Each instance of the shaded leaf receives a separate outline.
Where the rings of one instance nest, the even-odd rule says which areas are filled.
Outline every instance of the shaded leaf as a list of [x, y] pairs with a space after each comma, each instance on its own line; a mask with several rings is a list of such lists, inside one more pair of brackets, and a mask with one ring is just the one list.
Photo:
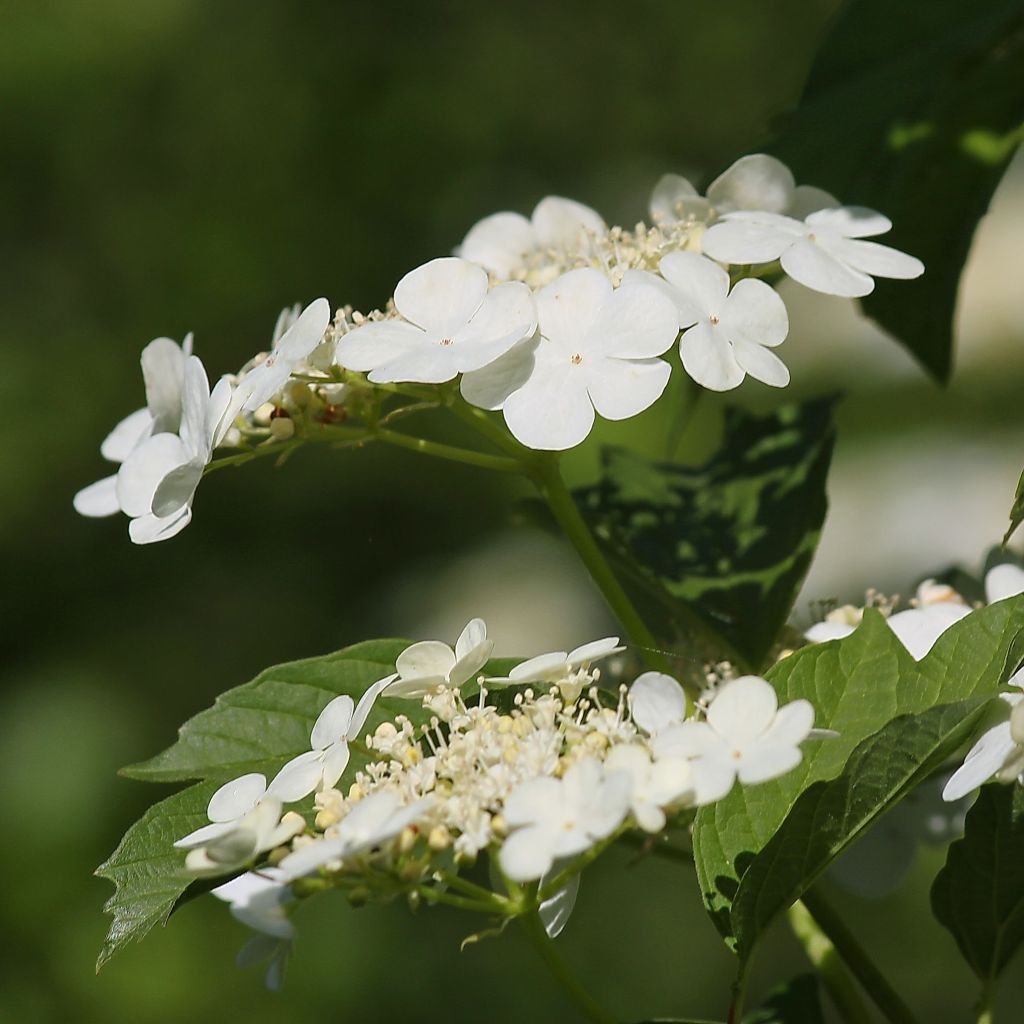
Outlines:
[[863, 300], [865, 311], [899, 339], [934, 377], [945, 381], [951, 370], [954, 309], [961, 272], [976, 228], [1019, 140], [1024, 119], [1024, 16], [1019, 0], [931, 0], [925, 18], [917, 5], [878, 0], [851, 0], [837, 19], [818, 54], [799, 105], [769, 149], [791, 166], [798, 180], [827, 189], [845, 203], [874, 207], [891, 217], [895, 229], [881, 240], [923, 259], [927, 272], [916, 281], [878, 281], [875, 291]]
[[1024, 472], [1023, 470], [1018, 482], [1013, 503], [1010, 513], [1010, 520], [1009, 525], [1002, 542], [1005, 547], [1013, 534], [1024, 520]]
[[818, 978], [812, 974], [803, 974], [771, 992], [761, 1007], [744, 1017], [743, 1024], [824, 1024], [825, 1020], [821, 1005]]
[[950, 845], [945, 866], [936, 877], [931, 894], [932, 909], [936, 917], [953, 935], [965, 959], [986, 987], [990, 987], [1024, 941], [1024, 789], [1019, 785], [984, 785], [966, 818], [964, 837]]
[[703, 466], [693, 468], [648, 462], [631, 452], [606, 450], [602, 477], [598, 485], [575, 492], [584, 513], [619, 565], [634, 575], [667, 616], [671, 629], [685, 635], [693, 615], [726, 640], [749, 665], [758, 666], [782, 629], [815, 550], [827, 507], [825, 483], [833, 442], [832, 399], [821, 399], [798, 405], [788, 405], [765, 417], [734, 409], [727, 409], [723, 441], [717, 453]]

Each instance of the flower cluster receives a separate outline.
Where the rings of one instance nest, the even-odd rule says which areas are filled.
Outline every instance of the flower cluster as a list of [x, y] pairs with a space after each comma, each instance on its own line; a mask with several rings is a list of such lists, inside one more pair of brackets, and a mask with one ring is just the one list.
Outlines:
[[[811, 736], [814, 710], [802, 699], [779, 708], [774, 688], [758, 676], [737, 677], [720, 686], [709, 703], [692, 704], [675, 678], [646, 671], [628, 687], [607, 688], [598, 662], [622, 650], [615, 637], [533, 658], [501, 677], [479, 676], [492, 647], [482, 620], [471, 621], [453, 649], [432, 640], [412, 645], [397, 658], [396, 671], [372, 684], [356, 704], [345, 694], [327, 704], [312, 728], [309, 751], [291, 759], [268, 785], [264, 776], [252, 774], [227, 782], [209, 800], [209, 823], [175, 843], [187, 851], [186, 871], [204, 878], [252, 869], [214, 890], [240, 919], [272, 939], [271, 980], [280, 976], [281, 945], [293, 937], [287, 910], [302, 895], [325, 886], [343, 888], [363, 899], [404, 895], [507, 916], [551, 908], [550, 930], [565, 924], [570, 882], [601, 850], [630, 828], [654, 835], [672, 823], [686, 825], [697, 807], [722, 799], [738, 783], [751, 785], [783, 775], [801, 761], [800, 744]], [[486, 853], [503, 885], [488, 890], [459, 874]], [[410, 712], [383, 718], [367, 736], [359, 737], [376, 702], [390, 698], [408, 701]], [[343, 786], [352, 744], [360, 747], [360, 758]], [[283, 805], [305, 801], [312, 823]]]
[[673, 369], [667, 355], [677, 340], [682, 370], [699, 385], [719, 392], [737, 387], [747, 375], [776, 388], [789, 384], [789, 370], [775, 353], [790, 329], [786, 307], [770, 282], [787, 276], [816, 291], [843, 296], [863, 296], [873, 289], [873, 277], [912, 278], [924, 272], [919, 260], [867, 239], [890, 230], [885, 216], [862, 207], [844, 206], [822, 190], [796, 185], [790, 170], [773, 157], [758, 153], [742, 158], [715, 180], [702, 197], [687, 180], [670, 174], [657, 184], [650, 203], [651, 224], [640, 222], [631, 230], [608, 226], [597, 212], [573, 200], [547, 196], [528, 218], [506, 211], [476, 223], [452, 255], [435, 258], [402, 277], [385, 309], [365, 316], [345, 307], [332, 320], [327, 299], [283, 311], [273, 333], [271, 350], [210, 387], [205, 368], [191, 352], [191, 334], [180, 346], [165, 337], [151, 342], [141, 354], [147, 405], [118, 424], [100, 449], [120, 470], [77, 493], [74, 506], [85, 516], [129, 515], [131, 540], [144, 544], [172, 537], [189, 523], [196, 487], [221, 445], [246, 449], [319, 438], [342, 441], [390, 440], [382, 428], [390, 418], [409, 414], [408, 403], [382, 415], [383, 403], [416, 397], [418, 408], [458, 401], [501, 416], [513, 439], [531, 450], [563, 451], [585, 441], [598, 417], [624, 421], [651, 407], [664, 394]]

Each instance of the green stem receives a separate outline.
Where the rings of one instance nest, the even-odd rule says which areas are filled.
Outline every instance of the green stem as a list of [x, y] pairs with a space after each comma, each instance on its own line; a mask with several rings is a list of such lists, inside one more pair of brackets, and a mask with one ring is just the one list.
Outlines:
[[495, 893], [491, 890], [468, 881], [455, 873], [439, 869], [433, 873], [435, 879], [453, 889], [460, 891], [465, 894], [480, 899], [491, 899], [496, 898], [504, 900], [500, 895]]
[[440, 903], [461, 909], [486, 914], [494, 914], [505, 915], [507, 911], [506, 901], [492, 893], [489, 900], [475, 899], [446, 892], [427, 885], [421, 885], [416, 889], [429, 904]]
[[816, 891], [807, 891], [801, 901], [807, 913], [821, 931], [831, 942], [837, 953], [870, 996], [879, 1009], [891, 1024], [916, 1024], [914, 1015], [876, 966], [836, 912]]
[[384, 429], [378, 429], [373, 432], [373, 437], [385, 443], [417, 452], [481, 468], [503, 472], [519, 474], [523, 471], [520, 462], [503, 456], [497, 456], [427, 440]]
[[583, 1016], [594, 1024], [615, 1024], [614, 1018], [604, 1010], [571, 973], [552, 941], [547, 935], [538, 914], [532, 911], [518, 918], [528, 938], [553, 976], [561, 985]]
[[812, 964], [818, 972], [840, 1015], [847, 1024], [871, 1024], [871, 1018], [851, 976], [834, 944], [816, 922], [806, 907], [799, 901], [790, 908], [788, 915], [790, 924], [794, 934], [800, 942]]

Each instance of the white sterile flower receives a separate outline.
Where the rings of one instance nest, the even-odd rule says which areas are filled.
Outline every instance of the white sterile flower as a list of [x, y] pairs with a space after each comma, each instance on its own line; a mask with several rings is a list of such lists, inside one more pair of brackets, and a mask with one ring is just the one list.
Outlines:
[[[168, 338], [156, 338], [143, 349], [140, 360], [148, 404], [126, 417], [117, 424], [101, 445], [101, 454], [107, 461], [122, 464], [140, 443], [153, 434], [178, 431], [181, 418], [182, 391], [185, 361], [191, 355], [193, 338], [190, 332], [180, 345]], [[73, 499], [74, 507], [80, 514], [91, 517], [106, 517], [121, 511], [116, 492], [117, 475], [113, 474], [80, 490]]]
[[292, 881], [323, 867], [330, 867], [348, 857], [362, 853], [397, 837], [405, 828], [421, 819], [433, 805], [434, 797], [425, 797], [406, 806], [401, 806], [401, 797], [392, 789], [385, 789], [372, 793], [356, 803], [328, 837], [306, 844], [284, 858], [279, 865], [282, 881]]
[[502, 409], [510, 431], [525, 446], [541, 450], [565, 450], [583, 441], [592, 430], [596, 412], [610, 420], [622, 420], [638, 414], [654, 403], [663, 392], [670, 376], [670, 364], [658, 358], [675, 340], [679, 321], [672, 302], [650, 283], [631, 281], [614, 290], [606, 277], [592, 268], [579, 268], [562, 275], [536, 294], [540, 337], [534, 348], [517, 348], [510, 355], [505, 389], [494, 386], [493, 373], [483, 375], [484, 387], [470, 374], [462, 379], [462, 396], [481, 408]]
[[685, 692], [676, 679], [664, 673], [650, 671], [642, 674], [635, 680], [628, 692], [628, 703], [633, 722], [650, 735], [654, 735], [672, 725], [685, 721], [687, 704]]
[[690, 801], [693, 797], [693, 773], [689, 762], [684, 757], [668, 756], [652, 760], [650, 753], [641, 743], [614, 745], [604, 761], [605, 772], [624, 771], [631, 780], [630, 809], [639, 827], [652, 834], [662, 830], [666, 823], [665, 810]]
[[247, 926], [266, 935], [287, 940], [294, 937], [294, 927], [285, 908], [294, 898], [292, 891], [282, 880], [280, 870], [267, 866], [258, 872], [247, 872], [211, 890], [212, 895], [230, 904], [230, 909], [233, 916]]
[[683, 368], [698, 383], [712, 390], [723, 391], [739, 386], [747, 373], [770, 386], [781, 387], [789, 383], [790, 375], [785, 365], [770, 349], [780, 345], [788, 335], [789, 323], [785, 304], [776, 291], [764, 282], [751, 279], [740, 280], [730, 291], [730, 275], [717, 264], [703, 256], [689, 252], [675, 252], [661, 259], [659, 268], [678, 310], [680, 327], [685, 329], [679, 344]]
[[475, 676], [487, 661], [493, 649], [493, 641], [488, 639], [485, 622], [478, 618], [470, 621], [459, 636], [454, 650], [441, 641], [422, 641], [409, 646], [396, 660], [397, 679], [387, 685], [384, 692], [387, 697], [420, 698], [441, 686], [458, 688]]
[[221, 378], [211, 394], [204, 366], [197, 356], [189, 356], [185, 363], [180, 430], [178, 434], [168, 433], [155, 434], [139, 444], [125, 461], [117, 475], [116, 492], [120, 507], [132, 519], [128, 531], [133, 542], [143, 544], [168, 539], [182, 530], [191, 519], [191, 503], [205, 468], [229, 424], [224, 421], [224, 412], [232, 401], [232, 390], [227, 378]]
[[573, 764], [562, 778], [540, 777], [522, 783], [513, 790], [505, 802], [503, 814], [510, 833], [503, 843], [499, 855], [502, 870], [513, 880], [523, 882], [540, 879], [557, 859], [571, 857], [584, 852], [596, 842], [612, 834], [623, 821], [630, 807], [631, 780], [627, 772], [617, 771], [606, 774], [597, 759], [586, 757]]
[[482, 369], [510, 350], [516, 343], [533, 334], [537, 321], [532, 295], [526, 286], [517, 282], [503, 283], [489, 290], [487, 275], [479, 266], [454, 256], [433, 260], [405, 275], [395, 288], [394, 305], [404, 319], [387, 319], [363, 324], [343, 336], [337, 344], [336, 359], [345, 369], [369, 372], [369, 380], [376, 383], [401, 382], [444, 383], [463, 373]]
[[990, 604], [1024, 593], [1024, 569], [1010, 563], [1005, 563], [993, 567], [987, 573], [984, 581], [986, 601]]
[[349, 742], [358, 738], [377, 697], [397, 676], [393, 674], [376, 681], [364, 693], [356, 705], [349, 695], [340, 695], [329, 702], [320, 713], [311, 731], [311, 750], [296, 757], [284, 765], [271, 784], [272, 791], [287, 803], [300, 800], [317, 790], [333, 787], [342, 776], [350, 758]]
[[512, 669], [507, 677], [488, 679], [493, 686], [522, 685], [539, 682], [558, 685], [564, 699], [571, 702], [577, 698], [582, 690], [592, 682], [594, 677], [590, 672], [591, 664], [624, 650], [617, 637], [609, 637], [583, 644], [569, 652], [559, 651], [536, 656], [521, 663]]
[[597, 211], [575, 201], [550, 195], [539, 202], [529, 220], [518, 213], [502, 212], [487, 216], [472, 227], [455, 254], [479, 265], [497, 277], [506, 279], [523, 269], [531, 254], [541, 251], [572, 252], [586, 250], [589, 237], [603, 235], [608, 229]]
[[653, 738], [652, 747], [655, 758], [682, 757], [690, 760], [696, 805], [703, 805], [721, 799], [729, 792], [737, 778], [744, 784], [763, 782], [787, 773], [802, 760], [799, 744], [809, 737], [813, 726], [814, 710], [810, 702], [800, 699], [779, 708], [775, 690], [766, 680], [755, 676], [744, 676], [726, 683], [710, 703], [705, 721], [689, 721], [670, 727]]
[[999, 701], [993, 702], [992, 714], [1000, 720], [984, 732], [969, 751], [963, 764], [950, 778], [942, 793], [944, 801], [953, 801], [961, 798], [992, 778], [1005, 784], [1024, 777], [1024, 693], [1000, 693]]
[[827, 294], [849, 297], [865, 296], [874, 289], [873, 277], [912, 279], [924, 273], [924, 266], [919, 260], [896, 249], [862, 239], [889, 231], [892, 224], [884, 215], [863, 207], [846, 206], [812, 212], [802, 221], [779, 214], [737, 210], [705, 231], [702, 243], [704, 252], [713, 259], [735, 264], [758, 264], [781, 260], [782, 268], [790, 277], [809, 288]]

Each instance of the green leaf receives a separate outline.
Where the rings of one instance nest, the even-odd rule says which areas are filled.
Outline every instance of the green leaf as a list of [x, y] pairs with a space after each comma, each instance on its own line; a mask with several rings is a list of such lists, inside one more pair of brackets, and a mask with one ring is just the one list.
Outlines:
[[746, 663], [758, 666], [782, 629], [816, 548], [827, 505], [825, 485], [834, 436], [832, 417], [833, 398], [782, 407], [771, 415], [757, 416], [735, 409], [727, 410], [722, 445], [705, 465], [694, 468], [648, 462], [630, 452], [612, 450], [605, 452], [602, 479], [596, 486], [576, 492], [586, 516], [619, 565], [632, 574], [668, 617], [670, 632], [689, 633], [688, 620], [694, 616], [727, 641]]
[[744, 1017], [743, 1024], [826, 1024], [821, 1005], [818, 980], [814, 974], [803, 974], [771, 992], [761, 1007]]
[[850, 0], [820, 49], [799, 105], [770, 150], [790, 165], [799, 181], [826, 188], [843, 202], [878, 208], [895, 222], [892, 233], [881, 240], [923, 259], [927, 272], [916, 281], [878, 281], [875, 291], [863, 300], [865, 311], [896, 336], [937, 379], [946, 380], [951, 370], [954, 314], [958, 283], [974, 232], [1018, 142], [1024, 120], [1024, 21], [1019, 0], [931, 0], [924, 18], [919, 6], [882, 0]]
[[[817, 784], [837, 779], [857, 747], [901, 715], [920, 715], [940, 705], [993, 696], [1021, 661], [1024, 650], [1024, 597], [1017, 597], [975, 611], [945, 631], [924, 661], [915, 662], [875, 610], [868, 610], [858, 631], [843, 640], [810, 646], [781, 661], [767, 676], [778, 692], [781, 703], [804, 697], [814, 704], [817, 724], [837, 730], [840, 737], [806, 745], [804, 760], [795, 770], [776, 780], [755, 786], [736, 787], [725, 799], [698, 812], [694, 832], [694, 853], [698, 878], [709, 914], [732, 948], [743, 938], [743, 955], [749, 955], [750, 929], [741, 934], [732, 910], [746, 873], [782, 826], [803, 794]], [[745, 901], [743, 915], [750, 914]]]
[[936, 917], [953, 935], [965, 959], [988, 990], [1024, 941], [1024, 789], [1019, 785], [1008, 786], [993, 784], [982, 787], [975, 803], [967, 814], [964, 837], [950, 845], [945, 865], [936, 878], [931, 893], [932, 908]]
[[1010, 523], [1002, 541], [1004, 546], [1008, 543], [1012, 535], [1024, 520], [1024, 472], [1023, 470], [1018, 481], [1013, 503], [1010, 513]]

